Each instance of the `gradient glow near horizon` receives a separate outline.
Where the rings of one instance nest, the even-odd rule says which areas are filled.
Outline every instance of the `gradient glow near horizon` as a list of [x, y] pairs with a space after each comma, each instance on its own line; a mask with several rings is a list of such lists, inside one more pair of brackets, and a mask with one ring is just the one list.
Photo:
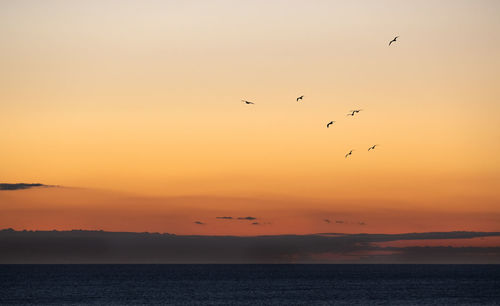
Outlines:
[[[0, 6], [0, 65], [0, 182], [37, 182], [77, 188], [54, 188], [0, 193], [0, 227], [40, 229], [102, 228], [107, 230], [150, 231], [208, 234], [241, 234], [339, 232], [385, 232], [451, 230], [500, 230], [500, 39], [500, 1], [112, 1], [1, 1]], [[225, 222], [214, 218], [226, 215], [237, 217], [256, 216], [259, 224], [236, 221]], [[364, 109], [353, 118], [345, 116], [350, 109]], [[240, 99], [252, 100], [256, 105], [244, 105]], [[389, 47], [387, 42], [399, 35], [398, 41]], [[325, 124], [333, 119], [337, 122], [327, 130]], [[355, 150], [347, 160], [343, 157], [351, 148]], [[380, 144], [374, 151], [366, 151], [372, 144]], [[302, 103], [294, 100], [304, 94]]]

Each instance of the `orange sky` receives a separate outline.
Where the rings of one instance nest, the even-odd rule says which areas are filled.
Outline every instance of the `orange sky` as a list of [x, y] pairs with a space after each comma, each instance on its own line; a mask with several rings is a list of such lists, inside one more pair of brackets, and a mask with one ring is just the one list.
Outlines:
[[[500, 87], [500, 3], [494, 1], [179, 1], [3, 1], [0, 5], [0, 66], [0, 182], [37, 182], [74, 188], [0, 192], [0, 227], [43, 229], [100, 228], [110, 230], [150, 231], [209, 234], [242, 234], [334, 232], [387, 232], [449, 230], [500, 230], [500, 196]], [[257, 216], [262, 224], [254, 227], [243, 221], [223, 221], [213, 219], [218, 215]], [[355, 118], [345, 116], [353, 108], [364, 109]], [[338, 219], [349, 221], [341, 226], [321, 221]], [[389, 48], [387, 44], [396, 34], [401, 38]], [[338, 121], [329, 130], [324, 127], [329, 120]], [[366, 152], [371, 144], [381, 144], [375, 151]], [[343, 157], [351, 148], [356, 150], [348, 160]], [[240, 99], [255, 101], [256, 105], [244, 105]], [[305, 95], [303, 102], [294, 102], [298, 95]], [[198, 220], [208, 223], [203, 226], [192, 223]]]

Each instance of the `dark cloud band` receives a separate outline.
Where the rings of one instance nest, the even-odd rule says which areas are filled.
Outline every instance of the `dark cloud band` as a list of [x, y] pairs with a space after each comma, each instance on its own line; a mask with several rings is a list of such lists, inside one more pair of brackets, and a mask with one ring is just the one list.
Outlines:
[[13, 184], [7, 183], [0, 183], [0, 190], [5, 190], [9, 191], [22, 190], [34, 188], [46, 187], [44, 188], [50, 187], [54, 187], [56, 186], [42, 184], [38, 183], [26, 184], [28, 183], [17, 183]]
[[389, 234], [349, 234], [329, 233], [310, 235], [239, 236], [179, 236], [170, 234], [146, 233], [121, 233], [94, 231], [15, 231], [10, 229], [0, 231], [0, 244], [9, 252], [0, 252], [0, 263], [160, 263], [495, 263], [500, 264], [500, 246], [490, 247], [460, 247], [438, 246], [407, 247], [381, 246], [380, 242], [403, 240], [455, 239], [467, 239], [485, 237], [500, 237], [500, 232], [444, 232]]

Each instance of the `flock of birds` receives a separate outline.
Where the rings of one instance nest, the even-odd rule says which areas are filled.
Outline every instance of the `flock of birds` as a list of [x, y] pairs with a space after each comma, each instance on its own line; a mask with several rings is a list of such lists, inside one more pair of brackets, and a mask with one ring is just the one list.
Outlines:
[[[350, 110], [347, 116], [351, 116], [353, 117], [357, 114], [363, 110], [361, 109], [353, 109], [355, 110]], [[380, 145], [377, 144], [373, 145], [368, 148], [368, 152], [375, 149], [375, 148]], [[398, 36], [395, 36], [389, 43], [389, 47], [393, 43], [397, 41]], [[330, 128], [330, 126], [334, 124], [337, 121], [331, 121], [326, 124], [326, 128]], [[303, 101], [304, 97], [304, 95], [302, 95], [296, 98], [296, 102]], [[345, 155], [345, 159], [352, 155], [353, 151], [356, 151], [354, 150], [355, 149], [351, 150]], [[256, 103], [246, 100], [240, 100], [243, 102], [248, 105], [254, 104]]]

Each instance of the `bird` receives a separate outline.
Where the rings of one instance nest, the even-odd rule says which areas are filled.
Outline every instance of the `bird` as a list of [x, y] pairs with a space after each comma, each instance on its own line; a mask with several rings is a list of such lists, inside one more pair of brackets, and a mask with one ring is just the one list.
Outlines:
[[376, 144], [368, 148], [368, 151], [375, 149], [376, 146], [379, 146]]
[[389, 42], [389, 46], [394, 42], [396, 42], [398, 37], [400, 36], [396, 36], [394, 39]]
[[355, 150], [350, 150], [349, 153], [346, 154], [345, 157], [346, 158], [351, 155], [353, 154], [351, 153]]
[[346, 115], [349, 116], [354, 116], [355, 114], [360, 112], [361, 110], [362, 112], [362, 109], [358, 109], [356, 110], [352, 110]]
[[299, 96], [296, 100], [298, 103], [298, 101], [303, 99], [304, 95]]
[[337, 121], [331, 121], [325, 126], [328, 128], [330, 128], [328, 127]]
[[243, 102], [247, 104], [255, 104], [255, 103], [245, 100], [240, 100]]

